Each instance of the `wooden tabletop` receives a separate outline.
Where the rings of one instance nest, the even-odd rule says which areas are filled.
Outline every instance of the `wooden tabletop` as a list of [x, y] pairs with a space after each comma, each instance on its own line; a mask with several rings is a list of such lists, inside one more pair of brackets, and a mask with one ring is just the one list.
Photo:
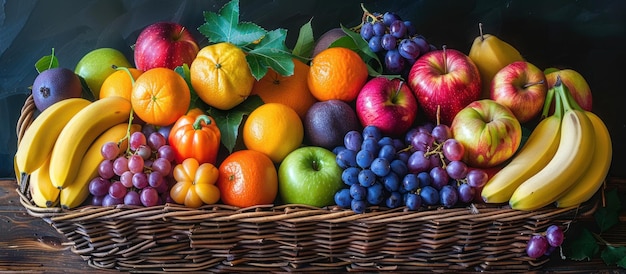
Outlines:
[[[73, 253], [64, 236], [56, 231], [53, 227], [40, 218], [30, 216], [20, 203], [15, 180], [0, 180], [0, 272], [47, 273], [109, 273], [113, 271], [98, 270], [91, 267], [78, 255]], [[563, 260], [556, 257], [546, 264], [539, 272], [550, 273], [554, 272], [563, 273], [626, 273], [626, 270], [604, 264], [599, 257], [589, 261], [579, 262], [568, 260]], [[620, 225], [610, 233], [618, 233], [623, 234], [626, 229], [626, 217], [622, 213]]]

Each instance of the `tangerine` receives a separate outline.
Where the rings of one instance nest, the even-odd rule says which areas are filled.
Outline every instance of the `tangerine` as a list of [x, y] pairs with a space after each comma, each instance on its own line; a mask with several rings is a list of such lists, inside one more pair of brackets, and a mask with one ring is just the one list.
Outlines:
[[278, 192], [278, 177], [276, 168], [270, 158], [266, 155], [257, 151], [244, 149], [234, 152], [225, 158], [219, 167], [219, 175], [216, 184], [220, 191], [221, 198], [223, 203], [229, 205], [243, 208], [258, 205], [269, 204], [273, 203], [277, 196]]
[[335, 99], [349, 102], [354, 100], [368, 79], [368, 71], [366, 63], [363, 60], [356, 52], [350, 49], [341, 47], [332, 47], [322, 51], [312, 59], [307, 82], [310, 91], [317, 100], [324, 101]]
[[133, 109], [139, 118], [149, 124], [160, 126], [167, 126], [173, 124], [178, 118], [186, 113], [189, 107], [191, 98], [189, 88], [185, 80], [177, 73], [173, 70], [166, 68], [154, 68], [144, 72], [136, 80], [132, 90], [131, 101]]
[[275, 163], [279, 163], [292, 151], [299, 147], [302, 143], [304, 136], [304, 129], [303, 124], [297, 113], [290, 107], [284, 104], [278, 103], [265, 103], [252, 111], [244, 123], [243, 132], [243, 140], [246, 148], [264, 153]]
[[264, 77], [254, 83], [251, 94], [257, 95], [266, 103], [282, 103], [292, 108], [297, 112], [301, 119], [304, 119], [309, 108], [317, 101], [308, 88], [307, 79], [309, 71], [309, 66], [297, 59], [293, 59], [294, 67], [294, 73], [290, 76], [283, 76], [270, 68]]
[[201, 49], [192, 63], [190, 69], [190, 77], [191, 85], [202, 101], [213, 107], [223, 110], [229, 110], [242, 102], [250, 95], [255, 79], [251, 73], [243, 50], [230, 43], [224, 42], [206, 46]]
[[106, 78], [102, 84], [99, 95], [100, 99], [111, 96], [118, 96], [123, 97], [130, 101], [131, 99], [133, 84], [134, 80], [138, 78], [144, 71], [134, 68], [128, 68], [128, 72], [123, 68], [119, 68], [117, 70]]

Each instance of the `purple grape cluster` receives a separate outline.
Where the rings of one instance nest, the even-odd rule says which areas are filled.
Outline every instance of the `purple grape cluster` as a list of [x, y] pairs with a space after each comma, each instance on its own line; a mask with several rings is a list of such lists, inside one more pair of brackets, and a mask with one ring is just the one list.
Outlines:
[[407, 131], [404, 140], [382, 135], [379, 129], [373, 126], [367, 126], [361, 131], [350, 131], [344, 137], [344, 145], [334, 148], [338, 165], [343, 169], [342, 180], [349, 187], [339, 190], [335, 195], [335, 202], [339, 207], [349, 208], [358, 213], [365, 212], [368, 206], [382, 205], [391, 208], [406, 206], [408, 210], [417, 210], [421, 207], [436, 206], [452, 207], [459, 204], [471, 203], [474, 199], [477, 190], [483, 187], [489, 178], [484, 170], [469, 168], [462, 160], [464, 153], [464, 146], [453, 138], [449, 127], [442, 124], [435, 126], [431, 124], [425, 124]]
[[562, 244], [564, 239], [564, 233], [560, 226], [554, 225], [550, 225], [546, 230], [544, 234], [534, 235], [530, 238], [527, 244], [526, 251], [528, 256], [532, 258], [538, 258], [545, 255], [547, 256], [551, 254], [554, 250]]
[[424, 36], [417, 34], [416, 28], [412, 22], [403, 20], [395, 13], [391, 12], [387, 12], [383, 14], [371, 14], [367, 12], [360, 27], [359, 32], [362, 38], [368, 43], [370, 50], [378, 55], [381, 60], [384, 60], [384, 72], [396, 74], [401, 73], [406, 74], [414, 62], [421, 56], [436, 48], [426, 40]]
[[128, 139], [128, 150], [122, 151], [117, 142], [106, 142], [101, 149], [101, 153], [104, 158], [98, 168], [98, 176], [91, 180], [89, 184], [89, 190], [92, 197], [91, 203], [95, 205], [108, 206], [122, 204], [148, 207], [163, 204], [170, 201], [169, 190], [172, 183], [172, 178], [171, 174], [173, 169], [174, 153], [172, 147], [168, 145], [166, 137], [158, 131], [152, 131], [147, 138], [145, 132], [133, 132]]

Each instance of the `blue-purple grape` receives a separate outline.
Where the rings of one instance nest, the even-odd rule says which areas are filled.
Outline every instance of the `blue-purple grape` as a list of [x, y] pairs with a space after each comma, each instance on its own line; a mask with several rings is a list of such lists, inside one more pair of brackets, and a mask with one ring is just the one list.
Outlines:
[[399, 192], [401, 188], [401, 182], [400, 177], [393, 172], [389, 172], [387, 175], [381, 178], [382, 183], [385, 189], [390, 192]]
[[415, 26], [412, 22], [407, 20], [403, 22], [406, 28], [406, 35], [409, 36], [414, 36], [416, 34], [417, 30]]
[[386, 52], [384, 60], [385, 60], [385, 66], [388, 71], [392, 73], [398, 73], [402, 72], [405, 67], [405, 63], [406, 61], [400, 54], [397, 49], [391, 49]]
[[349, 187], [350, 192], [350, 196], [355, 200], [365, 200], [367, 195], [367, 188], [359, 184], [354, 184]]
[[390, 173], [391, 167], [390, 168], [390, 163], [387, 159], [379, 157], [378, 157], [373, 160], [371, 164], [370, 169], [375, 175], [379, 177], [383, 177]]
[[428, 205], [438, 205], [440, 200], [439, 191], [433, 187], [431, 186], [426, 186], [421, 188], [420, 187], [419, 195], [421, 196], [423, 204]]
[[370, 22], [364, 22], [361, 27], [360, 32], [361, 37], [365, 40], [368, 41], [374, 36], [374, 32], [372, 23]]
[[369, 126], [365, 126], [362, 131], [363, 139], [374, 139], [377, 143], [383, 137], [382, 134], [382, 133], [378, 127], [371, 125], [367, 125]]
[[373, 23], [372, 22], [374, 36], [378, 36], [381, 37], [385, 34], [387, 30], [387, 26], [382, 22], [381, 21], [377, 21]]
[[414, 193], [407, 193], [405, 197], [405, 204], [409, 210], [417, 210], [421, 207], [422, 201], [422, 197]]
[[427, 171], [423, 171], [419, 173], [416, 176], [418, 180], [419, 186], [420, 188], [431, 185], [433, 180], [429, 172]]
[[400, 16], [393, 12], [385, 12], [383, 15], [383, 21], [384, 25], [389, 26], [391, 26], [392, 23], [397, 20], [401, 20]]
[[389, 31], [392, 36], [398, 39], [405, 37], [407, 33], [407, 28], [403, 21], [399, 20], [394, 20], [389, 27]]
[[420, 131], [416, 133], [411, 141], [411, 145], [417, 150], [426, 151], [430, 150], [432, 148], [435, 141], [434, 137], [429, 133], [424, 131]]
[[379, 146], [377, 140], [376, 140], [372, 138], [366, 138], [365, 140], [364, 138], [361, 148], [361, 150], [365, 150], [369, 151], [374, 155], [378, 155], [380, 147]]
[[418, 35], [412, 39], [416, 44], [419, 48], [422, 55], [430, 51], [430, 45], [423, 36]]
[[357, 152], [356, 157], [356, 162], [358, 166], [359, 167], [364, 169], [369, 168], [375, 158], [374, 154], [369, 150], [364, 149], [366, 150], [361, 150]]
[[356, 167], [349, 167], [345, 169], [344, 169], [342, 173], [342, 181], [347, 185], [351, 185], [360, 183], [358, 178], [360, 171], [360, 169]]
[[360, 132], [355, 130], [350, 130], [352, 131], [347, 132], [344, 137], [344, 144], [345, 148], [350, 149], [354, 151], [360, 151], [363, 140], [363, 136]]
[[416, 43], [409, 39], [402, 39], [398, 47], [398, 51], [402, 57], [408, 60], [413, 60], [413, 61], [419, 57], [420, 53], [419, 48]]
[[350, 195], [350, 190], [346, 188], [343, 188], [336, 192], [334, 196], [334, 200], [336, 205], [343, 208], [349, 208], [352, 200], [352, 198]]
[[408, 172], [408, 168], [406, 164], [407, 163], [400, 159], [395, 159], [391, 161], [390, 165], [391, 171], [398, 175], [400, 177], [404, 177]]
[[381, 45], [383, 49], [389, 51], [393, 50], [397, 48], [397, 39], [392, 35], [388, 33], [386, 34], [384, 34], [381, 39]]
[[[393, 144], [386, 144], [381, 146], [379, 152], [378, 157], [383, 158], [390, 162], [394, 160], [395, 158], [396, 153], [396, 149]], [[380, 146], [380, 141], [379, 144]]]
[[371, 37], [372, 38], [368, 41], [368, 45], [371, 51], [375, 53], [379, 52], [383, 50], [382, 43], [382, 36], [379, 36], [378, 35]]
[[348, 149], [347, 149], [340, 151], [336, 156], [336, 161], [339, 166], [343, 169], [345, 169], [352, 166], [352, 167], [356, 167], [357, 166], [356, 161], [356, 151]]
[[402, 196], [399, 192], [391, 192], [390, 194], [385, 201], [386, 206], [389, 208], [395, 208], [401, 205], [402, 201], [403, 201]]
[[383, 191], [383, 187], [381, 183], [376, 182], [376, 183], [367, 188], [366, 201], [371, 205], [378, 205], [382, 202], [384, 198]]
[[463, 159], [465, 153], [465, 149], [462, 143], [461, 143], [457, 140], [452, 138], [448, 138], [450, 139], [445, 140], [442, 145], [442, 152], [443, 154], [448, 160], [453, 161], [459, 161]]
[[431, 134], [436, 142], [442, 143], [447, 140], [447, 139], [452, 138], [452, 132], [449, 126], [445, 124], [437, 124], [432, 130]]
[[364, 213], [367, 208], [367, 206], [366, 201], [353, 199], [351, 202], [351, 209], [356, 213]]
[[457, 204], [458, 200], [458, 193], [456, 188], [450, 185], [446, 185], [442, 187], [443, 188], [439, 191], [440, 197], [440, 203], [444, 206], [449, 208], [452, 207]]
[[458, 195], [459, 201], [463, 202], [464, 203], [468, 203], [472, 202], [475, 196], [475, 189], [467, 184], [463, 183], [458, 186]]
[[403, 187], [407, 192], [411, 192], [416, 191], [419, 187], [419, 181], [416, 174], [411, 173], [407, 173], [403, 178], [402, 183]]
[[101, 205], [105, 207], [117, 205], [125, 203], [124, 202], [123, 198], [120, 199], [112, 197], [111, 195], [107, 194], [102, 198]]
[[376, 175], [372, 170], [368, 169], [363, 169], [359, 172], [358, 177], [359, 185], [363, 186], [364, 187], [368, 187], [375, 183], [377, 178], [376, 179]]

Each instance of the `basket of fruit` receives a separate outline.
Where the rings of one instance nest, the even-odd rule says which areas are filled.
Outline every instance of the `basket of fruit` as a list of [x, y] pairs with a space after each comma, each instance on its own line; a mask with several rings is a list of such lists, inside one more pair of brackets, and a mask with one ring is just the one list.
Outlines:
[[[201, 48], [183, 26], [170, 22], [154, 23], [139, 34], [134, 49], [134, 67], [119, 51], [109, 48], [96, 49], [83, 57], [74, 71], [57, 67], [54, 55], [44, 57], [36, 66], [41, 68], [17, 124], [18, 148], [14, 161], [22, 204], [31, 215], [44, 219], [66, 237], [73, 251], [95, 268], [137, 272], [184, 271], [240, 272], [245, 271], [490, 271], [495, 270], [526, 271], [542, 267], [562, 242], [568, 225], [596, 209], [593, 197], [606, 177], [611, 160], [611, 141], [603, 121], [590, 111], [585, 99], [568, 90], [570, 81], [585, 81], [579, 74], [557, 70], [544, 72], [521, 58], [517, 49], [493, 36], [480, 33], [468, 55], [457, 50], [433, 46], [394, 13], [376, 14], [365, 10], [360, 26], [332, 30], [334, 36], [313, 41], [310, 24], [304, 25], [294, 50], [284, 46], [285, 30], [267, 31], [252, 23], [238, 23], [238, 1], [230, 1], [217, 12], [205, 12], [206, 24], [197, 28], [211, 43]], [[159, 30], [171, 30], [181, 36], [175, 58], [157, 58], [155, 51]], [[522, 125], [534, 125], [528, 138], [522, 138]], [[517, 88], [526, 89], [527, 98], [518, 97]]]

